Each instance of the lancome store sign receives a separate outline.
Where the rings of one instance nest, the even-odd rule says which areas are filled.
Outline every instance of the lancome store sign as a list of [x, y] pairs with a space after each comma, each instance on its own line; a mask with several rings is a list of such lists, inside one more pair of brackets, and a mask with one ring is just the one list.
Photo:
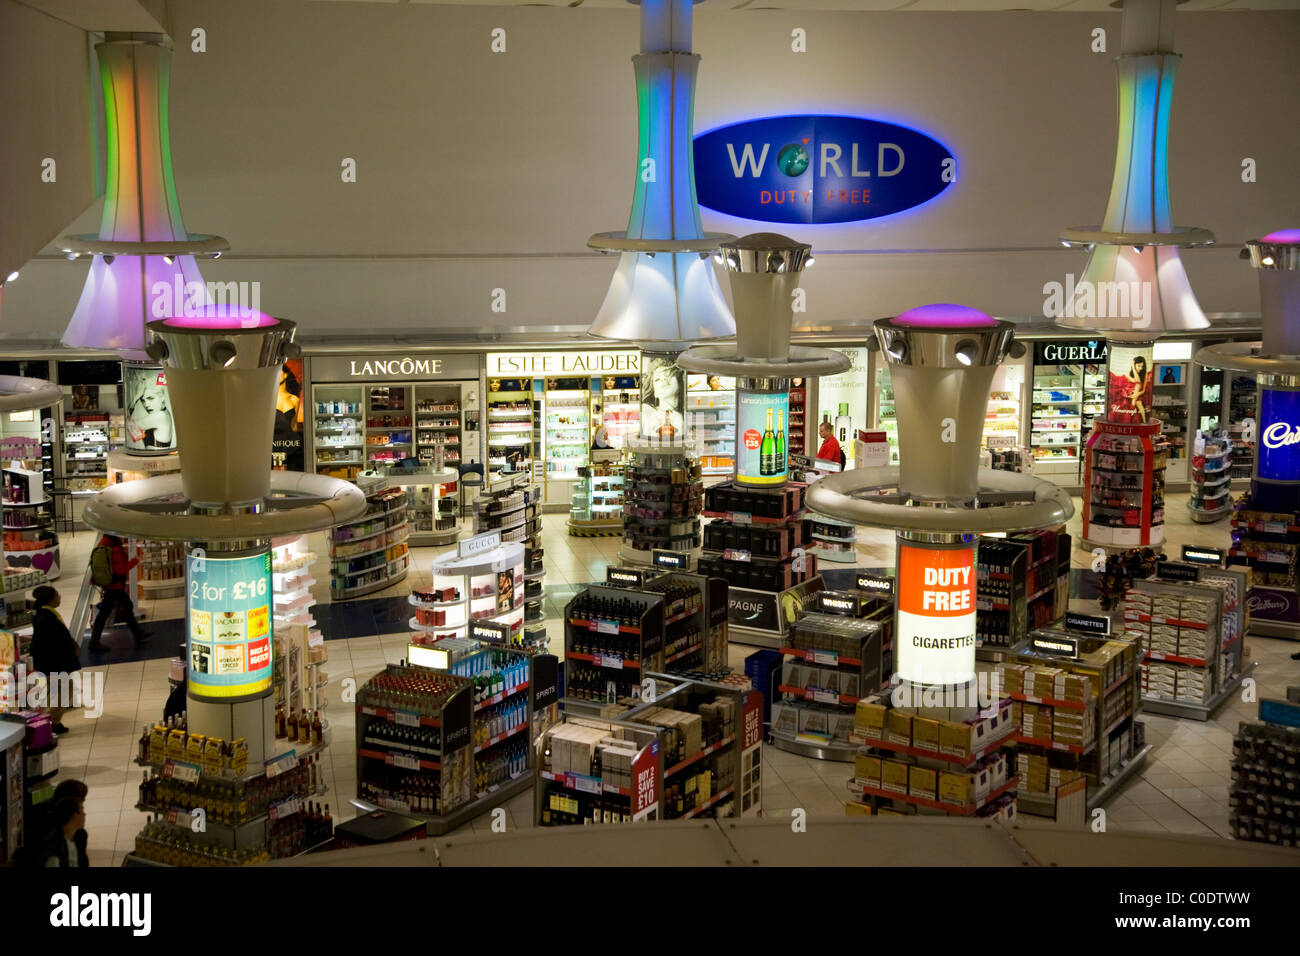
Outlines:
[[618, 374], [638, 374], [640, 352], [635, 350], [607, 350], [603, 351], [568, 352], [550, 351], [487, 353], [486, 373], [489, 377], [595, 375]]
[[312, 381], [318, 382], [419, 381], [457, 379], [476, 379], [480, 373], [477, 353], [405, 354], [399, 352], [346, 356], [327, 355], [310, 357]]

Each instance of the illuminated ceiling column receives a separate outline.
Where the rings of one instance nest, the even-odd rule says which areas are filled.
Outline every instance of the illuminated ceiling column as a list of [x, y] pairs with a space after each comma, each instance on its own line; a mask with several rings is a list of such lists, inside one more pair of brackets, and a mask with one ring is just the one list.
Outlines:
[[60, 248], [71, 258], [91, 254], [93, 262], [78, 304], [62, 339], [67, 346], [106, 349], [139, 359], [146, 344], [145, 322], [184, 314], [211, 303], [194, 255], [217, 256], [230, 247], [223, 237], [187, 233], [183, 222], [174, 179], [170, 149], [169, 94], [172, 48], [166, 35], [109, 33], [97, 47], [106, 111], [106, 191], [99, 235], [63, 237]]
[[1164, 333], [1208, 328], [1209, 324], [1192, 291], [1178, 249], [1211, 244], [1215, 237], [1206, 229], [1173, 226], [1168, 184], [1168, 134], [1175, 73], [1181, 57], [1172, 51], [1175, 0], [1125, 0], [1120, 53], [1116, 60], [1118, 96], [1117, 146], [1113, 182], [1102, 225], [1075, 227], [1060, 233], [1065, 245], [1088, 247], [1091, 257], [1077, 286], [1081, 295], [1099, 296], [1117, 282], [1127, 289], [1151, 289], [1150, 310], [1136, 315], [1131, 300], [1119, 315], [1095, 315], [1096, 309], [1067, 308], [1067, 315], [1056, 319], [1057, 326], [1102, 332], [1112, 340], [1151, 342]]
[[678, 352], [690, 341], [734, 335], [736, 324], [722, 293], [709, 256], [728, 235], [704, 234], [696, 198], [692, 146], [694, 85], [700, 57], [690, 52], [692, 0], [641, 0], [641, 53], [633, 58], [636, 74], [639, 118], [638, 159], [632, 208], [626, 233], [600, 233], [589, 238], [589, 247], [621, 254], [616, 274], [590, 331], [594, 336], [642, 343], [660, 352]]

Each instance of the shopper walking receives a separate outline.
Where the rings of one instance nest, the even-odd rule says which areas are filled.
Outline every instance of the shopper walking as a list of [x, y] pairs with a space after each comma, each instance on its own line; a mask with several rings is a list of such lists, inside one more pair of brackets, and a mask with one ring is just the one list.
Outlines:
[[838, 463], [842, 468], [845, 462], [844, 454], [839, 443], [834, 434], [833, 425], [828, 421], [822, 421], [819, 426], [819, 435], [822, 441], [816, 456], [820, 460]]
[[41, 853], [45, 867], [60, 868], [71, 868], [88, 867], [84, 803], [73, 797], [66, 797], [57, 801], [54, 808], [54, 828], [42, 845]]
[[102, 599], [93, 625], [89, 648], [96, 651], [104, 649], [101, 639], [103, 630], [115, 608], [121, 608], [137, 644], [150, 636], [140, 628], [135, 616], [133, 603], [128, 592], [129, 573], [140, 560], [128, 558], [124, 540], [115, 535], [105, 533], [91, 555], [92, 581], [102, 589]]
[[[80, 647], [72, 637], [57, 609], [61, 602], [61, 596], [53, 587], [42, 585], [33, 589], [33, 598], [36, 608], [33, 619], [33, 635], [30, 648], [35, 670], [45, 675], [50, 693], [57, 687], [72, 692], [70, 680], [53, 680], [56, 674], [70, 674], [81, 669]], [[55, 701], [51, 698], [49, 707], [52, 728], [56, 734], [66, 734], [69, 730], [62, 722], [63, 715], [74, 706], [73, 701]]]

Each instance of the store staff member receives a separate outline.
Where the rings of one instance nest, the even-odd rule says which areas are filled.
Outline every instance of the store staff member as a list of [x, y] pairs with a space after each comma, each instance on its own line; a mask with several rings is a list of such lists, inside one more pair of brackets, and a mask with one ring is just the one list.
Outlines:
[[822, 421], [819, 426], [819, 434], [822, 440], [816, 456], [820, 460], [839, 463], [842, 468], [845, 463], [844, 454], [839, 443], [835, 437], [832, 424], [828, 421]]

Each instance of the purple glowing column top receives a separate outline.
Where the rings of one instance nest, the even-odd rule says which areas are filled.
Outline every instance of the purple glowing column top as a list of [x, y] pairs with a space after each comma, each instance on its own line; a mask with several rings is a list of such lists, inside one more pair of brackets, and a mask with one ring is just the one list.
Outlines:
[[207, 330], [212, 331], [234, 331], [274, 326], [280, 321], [276, 318], [258, 311], [244, 310], [236, 306], [230, 307], [218, 305], [205, 308], [202, 315], [170, 317], [162, 320], [162, 324], [171, 328]]
[[1291, 228], [1275, 231], [1265, 236], [1259, 241], [1264, 242], [1289, 245], [1300, 244], [1300, 228]]
[[997, 325], [997, 321], [988, 315], [973, 308], [955, 304], [928, 304], [911, 309], [890, 320], [894, 326], [936, 330], [972, 328], [989, 328]]

